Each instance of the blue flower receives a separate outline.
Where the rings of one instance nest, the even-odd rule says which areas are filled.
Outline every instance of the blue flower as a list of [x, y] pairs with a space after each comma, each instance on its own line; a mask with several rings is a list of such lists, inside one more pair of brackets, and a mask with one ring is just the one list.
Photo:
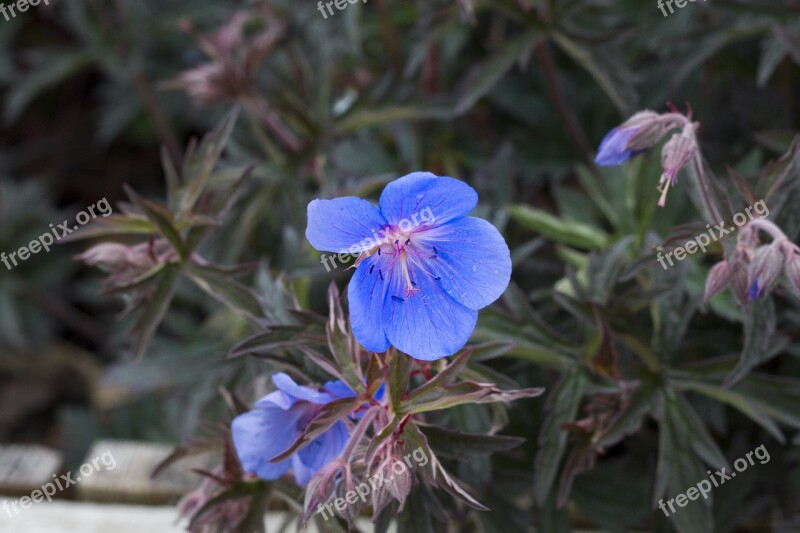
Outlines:
[[631, 138], [636, 132], [638, 128], [627, 128], [623, 129], [618, 127], [611, 130], [605, 137], [601, 143], [595, 161], [599, 166], [616, 166], [622, 164], [640, 152], [629, 149], [628, 145]]
[[351, 324], [356, 338], [363, 347], [374, 352], [385, 352], [391, 345], [416, 359], [433, 360], [454, 354], [465, 345], [476, 325], [478, 310], [494, 302], [507, 289], [511, 272], [510, 252], [501, 234], [488, 221], [467, 216], [477, 205], [477, 193], [462, 181], [417, 171], [387, 185], [380, 198], [378, 208], [365, 200], [353, 197], [313, 201], [309, 204], [306, 238], [319, 251], [358, 254], [356, 270], [348, 289]]
[[356, 396], [354, 392], [342, 381], [327, 382], [323, 391], [298, 385], [286, 374], [278, 373], [272, 376], [272, 380], [277, 389], [256, 402], [254, 410], [239, 415], [232, 421], [232, 439], [243, 469], [247, 472], [251, 472], [266, 480], [275, 480], [292, 468], [298, 485], [304, 486], [319, 469], [335, 459], [342, 453], [349, 436], [346, 425], [340, 421], [289, 458], [275, 464], [269, 461], [286, 450], [293, 444], [322, 405], [337, 399]]

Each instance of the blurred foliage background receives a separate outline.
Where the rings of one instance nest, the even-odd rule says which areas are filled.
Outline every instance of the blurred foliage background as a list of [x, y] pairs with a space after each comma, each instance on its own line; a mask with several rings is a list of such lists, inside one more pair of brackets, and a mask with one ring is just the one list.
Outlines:
[[[514, 403], [504, 433], [528, 439], [517, 449], [456, 464], [455, 470], [493, 511], [459, 518], [488, 530], [566, 531], [583, 525], [614, 531], [800, 531], [800, 369], [800, 303], [784, 290], [768, 302], [770, 318], [750, 327], [728, 292], [702, 306], [703, 282], [722, 247], [663, 272], [655, 260], [655, 247], [679, 236], [694, 235], [705, 227], [680, 181], [665, 209], [656, 208], [660, 153], [656, 149], [622, 168], [598, 169], [591, 160], [603, 134], [639, 109], [665, 110], [667, 101], [694, 109], [704, 154], [726, 188], [735, 189], [727, 167], [754, 185], [765, 163], [788, 152], [800, 121], [800, 4], [795, 0], [713, 0], [691, 3], [665, 18], [653, 0], [447, 0], [359, 2], [325, 19], [312, 1], [70, 0], [32, 9], [0, 25], [0, 84], [3, 106], [0, 140], [0, 250], [10, 252], [105, 196], [115, 206], [126, 183], [148, 198], [163, 199], [166, 190], [162, 159], [179, 162], [189, 138], [207, 133], [233, 105], [243, 111], [211, 186], [224, 190], [247, 166], [254, 166], [243, 197], [200, 249], [203, 257], [221, 265], [258, 265], [238, 278], [254, 288], [278, 320], [293, 298], [305, 309], [326, 313], [325, 289], [333, 279], [343, 288], [350, 272], [326, 272], [304, 238], [306, 204], [313, 198], [355, 195], [375, 198], [387, 180], [421, 169], [466, 180], [481, 194], [478, 214], [498, 226], [509, 242], [515, 267], [511, 287], [502, 301], [483, 313], [474, 340], [508, 342], [505, 354], [483, 362], [524, 386], [547, 386], [547, 398]], [[0, 275], [0, 441], [57, 445], [77, 462], [92, 441], [103, 436], [179, 443], [198, 434], [203, 423], [226, 420], [220, 387], [248, 392], [271, 371], [269, 360], [225, 357], [248, 331], [242, 318], [182, 281], [144, 358], [130, 357], [129, 319], [116, 321], [124, 302], [100, 295], [100, 276], [70, 260], [86, 246], [70, 242]], [[718, 467], [764, 443], [772, 458], [715, 491], [713, 508], [696, 504], [667, 519], [655, 505], [684, 491]], [[787, 186], [771, 216], [796, 243], [798, 235], [796, 154], [789, 151]], [[479, 433], [492, 429], [487, 406], [453, 409], [447, 425]], [[747, 374], [730, 388], [722, 383], [740, 359], [748, 327]], [[618, 364], [623, 380], [609, 379], [609, 360]]]

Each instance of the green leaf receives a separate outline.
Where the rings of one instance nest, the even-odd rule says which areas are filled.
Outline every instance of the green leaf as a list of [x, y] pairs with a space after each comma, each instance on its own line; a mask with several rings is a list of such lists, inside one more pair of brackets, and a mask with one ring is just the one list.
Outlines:
[[270, 325], [266, 330], [245, 339], [229, 350], [228, 358], [234, 358], [251, 353], [263, 353], [268, 352], [302, 343], [307, 343], [310, 341], [306, 338], [297, 339], [298, 335], [306, 331], [306, 326], [298, 325]]
[[772, 418], [756, 403], [749, 398], [734, 389], [725, 389], [712, 385], [696, 381], [672, 379], [670, 382], [681, 389], [694, 391], [729, 405], [742, 413], [766, 430], [781, 443], [784, 443], [786, 439], [778, 426]]
[[167, 239], [182, 259], [185, 260], [188, 256], [183, 240], [177, 228], [170, 212], [159, 205], [149, 201], [143, 198], [125, 183], [123, 187], [126, 193], [131, 200], [144, 214], [151, 223], [158, 228], [160, 234]]
[[463, 459], [468, 456], [483, 455], [510, 450], [525, 442], [524, 438], [509, 436], [477, 434], [458, 431], [435, 426], [425, 426], [424, 431], [430, 445], [440, 456], [455, 459]]
[[111, 215], [106, 218], [100, 218], [93, 220], [90, 224], [81, 227], [76, 231], [64, 237], [59, 241], [63, 243], [92, 238], [128, 235], [154, 235], [157, 231], [157, 227], [150, 222], [145, 216], [127, 215]]
[[725, 379], [723, 387], [729, 387], [736, 383], [749, 373], [752, 369], [776, 354], [774, 350], [770, 350], [770, 342], [775, 334], [776, 318], [774, 304], [771, 298], [765, 297], [752, 302], [749, 312], [745, 314], [744, 327], [745, 344], [738, 364]]
[[339, 120], [336, 126], [337, 131], [343, 134], [352, 133], [369, 127], [407, 120], [423, 120], [427, 119], [446, 120], [452, 118], [454, 112], [451, 108], [440, 105], [429, 105], [422, 104], [408, 106], [394, 105], [381, 108], [370, 108], [358, 111], [354, 111], [346, 115]]
[[253, 290], [248, 287], [213, 269], [193, 263], [188, 263], [186, 271], [190, 278], [204, 291], [212, 297], [230, 308], [257, 321], [264, 320], [264, 315], [261, 303]]
[[551, 240], [565, 244], [582, 248], [599, 250], [605, 248], [608, 244], [609, 238], [605, 233], [593, 226], [579, 222], [563, 220], [545, 211], [521, 204], [508, 207], [509, 215], [513, 219], [528, 229], [532, 230]]
[[547, 501], [557, 475], [561, 461], [565, 453], [569, 433], [562, 428], [563, 424], [574, 421], [586, 387], [586, 381], [581, 369], [575, 368], [564, 375], [549, 397], [546, 409], [548, 413], [541, 429], [538, 444], [539, 448], [535, 459], [534, 472], [534, 492], [537, 503], [541, 506]]
[[6, 97], [4, 119], [7, 124], [16, 120], [25, 110], [30, 102], [45, 90], [63, 83], [67, 78], [77, 73], [90, 64], [92, 57], [88, 51], [81, 49], [67, 52], [61, 52], [53, 50], [41, 51], [41, 66], [33, 70], [11, 85], [11, 89]]
[[566, 54], [590, 73], [621, 113], [626, 114], [630, 113], [632, 106], [630, 101], [630, 97], [625, 94], [624, 88], [605, 71], [599, 64], [593, 53], [564, 34], [560, 32], [553, 32], [552, 38]]
[[169, 264], [163, 270], [154, 293], [143, 309], [133, 329], [133, 333], [137, 336], [133, 351], [135, 359], [141, 357], [147, 349], [157, 327], [163, 319], [174, 294], [178, 278], [181, 268], [177, 265]]
[[462, 90], [455, 107], [455, 114], [460, 115], [472, 108], [479, 99], [486, 95], [516, 62], [528, 55], [536, 44], [541, 38], [541, 33], [537, 31], [529, 31], [509, 41], [490, 56], [488, 60], [472, 69], [461, 83]]
[[228, 143], [239, 114], [239, 108], [235, 107], [224, 116], [214, 130], [205, 136], [197, 147], [191, 146], [186, 156], [182, 173], [185, 183], [181, 190], [179, 205], [182, 213], [188, 213], [192, 211], [197, 201], [205, 189], [210, 176]]
[[[664, 389], [664, 411], [660, 426], [659, 439], [659, 451], [656, 475], [656, 481], [652, 504], [657, 507], [661, 498], [670, 498], [684, 492], [706, 478], [705, 469], [696, 458], [696, 450], [690, 437], [692, 428], [686, 425], [678, 399], [672, 389]], [[669, 517], [679, 531], [689, 533], [700, 531], [712, 531], [712, 519], [710, 502], [701, 498], [697, 501], [689, 501], [688, 505]]]

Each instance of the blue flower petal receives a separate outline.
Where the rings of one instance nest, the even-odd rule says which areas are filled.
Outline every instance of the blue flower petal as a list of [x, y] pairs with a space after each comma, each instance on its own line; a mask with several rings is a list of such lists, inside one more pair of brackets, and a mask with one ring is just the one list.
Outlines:
[[465, 345], [476, 325], [478, 312], [464, 306], [448, 296], [442, 287], [432, 278], [419, 271], [410, 271], [412, 279], [420, 291], [413, 296], [405, 294], [406, 282], [401, 268], [392, 268], [387, 279], [388, 284], [382, 317], [384, 329], [391, 344], [403, 352], [417, 359], [426, 360], [434, 360], [454, 354]]
[[438, 228], [421, 233], [418, 238], [421, 246], [430, 249], [436, 248], [436, 257], [425, 261], [425, 268], [435, 277], [440, 278], [439, 283], [446, 293], [458, 302], [471, 309], [480, 309], [492, 303], [501, 296], [509, 284], [512, 268], [509, 248], [498, 230], [488, 221], [472, 217], [467, 217]]
[[[310, 387], [297, 385], [290, 376], [284, 373], [277, 373], [272, 376], [272, 381], [277, 388], [284, 393], [298, 400], [303, 400], [317, 404], [326, 404], [334, 399], [327, 393], [314, 390]], [[259, 406], [260, 402], [255, 405]]]
[[332, 200], [314, 200], [307, 206], [308, 222], [305, 236], [316, 250], [341, 253], [357, 253], [353, 250], [361, 251], [374, 247], [382, 237], [381, 230], [388, 224], [376, 207], [366, 200], [354, 197], [345, 197]]
[[434, 227], [468, 214], [477, 206], [478, 196], [474, 189], [462, 181], [447, 177], [439, 177], [429, 172], [416, 172], [398, 179], [388, 184], [381, 195], [379, 203], [381, 212], [389, 223], [400, 226], [402, 220], [408, 221], [410, 225]]
[[337, 458], [343, 451], [347, 443], [349, 436], [346, 426], [341, 422], [337, 422], [327, 431], [315, 439], [291, 458], [292, 465], [296, 481], [301, 486], [305, 486], [314, 474], [321, 468]]
[[354, 397], [356, 394], [347, 384], [340, 380], [336, 380], [325, 383], [324, 388], [327, 393], [328, 392], [333, 400]]
[[287, 410], [275, 405], [269, 406], [265, 403], [262, 407], [239, 415], [232, 422], [231, 429], [232, 439], [238, 456], [244, 470], [253, 473], [266, 480], [273, 480], [282, 476], [291, 467], [291, 460], [287, 459], [278, 463], [270, 463], [269, 460], [289, 448], [295, 441], [299, 435], [296, 428], [305, 411], [300, 406]]
[[348, 295], [351, 325], [355, 338], [365, 349], [378, 353], [385, 352], [390, 345], [383, 328], [382, 315], [385, 287], [385, 281], [380, 278], [385, 277], [385, 273], [381, 268], [384, 258], [376, 254], [365, 259], [357, 268], [348, 286]]
[[627, 145], [630, 139], [637, 130], [636, 128], [629, 128], [622, 130], [618, 128], [613, 128], [604, 138], [599, 148], [595, 161], [599, 166], [615, 166], [620, 165], [635, 155], [632, 151], [627, 149]]

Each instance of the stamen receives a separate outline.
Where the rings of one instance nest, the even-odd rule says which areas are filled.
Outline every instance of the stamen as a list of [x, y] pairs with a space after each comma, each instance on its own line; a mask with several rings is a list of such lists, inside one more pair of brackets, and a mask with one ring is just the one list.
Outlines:
[[375, 265], [372, 265], [370, 269], [369, 274], [372, 274], [375, 267]]
[[441, 277], [436, 277], [433, 279], [437, 281], [441, 280]]
[[383, 281], [384, 280], [381, 269], [378, 270], [381, 281]]
[[393, 300], [402, 302], [406, 301], [404, 299], [393, 295], [392, 298]]
[[411, 240], [409, 239], [405, 241], [405, 244], [406, 246], [410, 244]]

